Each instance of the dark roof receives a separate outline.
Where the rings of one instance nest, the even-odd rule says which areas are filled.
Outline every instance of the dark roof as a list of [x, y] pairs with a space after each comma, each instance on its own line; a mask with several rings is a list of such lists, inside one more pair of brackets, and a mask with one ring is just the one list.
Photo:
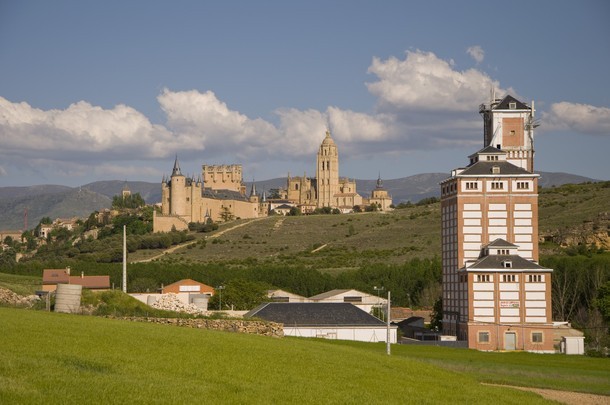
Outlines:
[[283, 204], [274, 208], [277, 209], [291, 209], [294, 207], [292, 206], [287, 204]]
[[[507, 161], [478, 161], [464, 169], [458, 176], [467, 175], [492, 175], [496, 176], [501, 175], [525, 175], [538, 176], [538, 175], [530, 172]], [[495, 174], [493, 172], [493, 167], [499, 167], [499, 173]]]
[[528, 110], [531, 108], [524, 103], [516, 99], [512, 96], [511, 95], [507, 95], [500, 103], [495, 106], [494, 105], [494, 109], [508, 110], [509, 108], [509, 104], [513, 102], [516, 103], [516, 109], [519, 110]]
[[384, 326], [384, 322], [353, 305], [349, 303], [265, 303], [244, 315], [244, 317], [255, 317], [274, 322], [282, 323], [287, 326]]
[[498, 238], [486, 245], [484, 246], [487, 247], [504, 247], [517, 248], [518, 246], [505, 240], [501, 238]]
[[507, 153], [495, 147], [491, 146], [488, 146], [480, 150], [469, 156], [469, 158], [473, 157], [480, 154], [489, 154], [500, 155], [504, 155]]
[[[500, 270], [508, 272], [513, 271], [521, 271], [525, 270], [532, 271], [553, 271], [540, 265], [535, 262], [528, 260], [518, 255], [489, 255], [479, 259], [473, 264], [464, 269], [467, 271], [478, 270]], [[504, 267], [504, 262], [511, 261], [511, 267]]]

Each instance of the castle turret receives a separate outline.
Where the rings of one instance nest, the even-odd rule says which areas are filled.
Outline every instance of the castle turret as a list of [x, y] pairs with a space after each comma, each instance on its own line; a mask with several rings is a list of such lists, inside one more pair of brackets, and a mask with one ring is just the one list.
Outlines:
[[182, 216], [187, 215], [186, 208], [186, 181], [185, 177], [181, 172], [177, 156], [176, 157], [170, 180], [170, 214]]

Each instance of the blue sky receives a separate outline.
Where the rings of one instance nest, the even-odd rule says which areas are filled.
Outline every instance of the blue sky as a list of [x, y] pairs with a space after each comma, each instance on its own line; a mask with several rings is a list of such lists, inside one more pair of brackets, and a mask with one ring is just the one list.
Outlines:
[[427, 172], [448, 172], [467, 163], [467, 156], [482, 147], [482, 123], [477, 105], [489, 101], [492, 86], [498, 95], [510, 94], [527, 103], [535, 99], [536, 115], [543, 122], [536, 134], [536, 170], [578, 174], [604, 180], [610, 179], [610, 86], [607, 75], [610, 64], [610, 3], [606, 1], [513, 1], [509, 2], [401, 1], [236, 1], [214, 2], [188, 1], [0, 1], [0, 186], [47, 184], [80, 185], [103, 179], [158, 181], [171, 170], [176, 153], [184, 172], [198, 174], [202, 164], [243, 164], [245, 180], [261, 180], [306, 172], [313, 175], [316, 151], [328, 124], [339, 147], [341, 175], [359, 179], [396, 178]]

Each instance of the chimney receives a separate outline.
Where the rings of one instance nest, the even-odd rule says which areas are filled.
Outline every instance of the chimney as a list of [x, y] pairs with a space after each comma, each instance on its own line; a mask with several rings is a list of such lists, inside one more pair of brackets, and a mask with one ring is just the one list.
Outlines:
[[81, 274], [81, 279], [84, 278], [84, 271], [82, 271]]
[[71, 270], [69, 266], [67, 266], [66, 268], [66, 272], [69, 276], [70, 274], [70, 270]]

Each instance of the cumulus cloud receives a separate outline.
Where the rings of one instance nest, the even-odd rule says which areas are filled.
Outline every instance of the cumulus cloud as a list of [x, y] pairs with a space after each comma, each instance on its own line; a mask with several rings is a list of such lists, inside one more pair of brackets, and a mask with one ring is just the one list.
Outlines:
[[13, 103], [0, 96], [0, 149], [7, 154], [22, 156], [68, 157], [69, 160], [77, 160], [79, 156], [89, 159], [93, 156], [103, 154], [105, 159], [122, 159], [127, 155], [136, 152], [147, 157], [155, 157], [159, 156], [164, 144], [171, 140], [171, 134], [163, 127], [151, 124], [145, 116], [131, 107], [119, 105], [110, 110], [95, 106], [83, 101], [71, 105], [64, 110], [50, 110], [46, 111], [34, 108], [26, 103]]
[[[478, 69], [458, 70], [453, 62], [441, 59], [432, 52], [408, 51], [403, 58], [373, 59], [368, 71], [377, 78], [366, 86], [377, 99], [375, 111], [368, 113], [343, 109], [339, 106], [329, 106], [325, 110], [282, 108], [272, 111], [276, 118], [273, 123], [260, 118], [252, 118], [231, 108], [212, 91], [182, 91], [162, 90], [157, 99], [167, 121], [162, 125], [152, 124], [146, 116], [129, 106], [121, 105], [106, 109], [81, 100], [62, 110], [41, 110], [24, 103], [14, 103], [0, 97], [0, 158], [5, 168], [20, 166], [33, 173], [56, 173], [62, 176], [76, 176], [86, 171], [98, 177], [132, 178], [146, 176], [162, 177], [156, 162], [170, 160], [175, 153], [197, 162], [222, 163], [214, 159], [221, 158], [245, 164], [275, 160], [310, 162], [328, 127], [346, 155], [359, 157], [425, 150], [481, 145], [482, 122], [475, 110], [479, 104], [488, 100], [491, 88], [499, 95], [510, 94], [519, 97], [512, 88], [503, 89], [497, 81]], [[593, 133], [608, 133], [610, 126], [610, 109], [567, 103], [553, 104], [544, 120], [546, 125]], [[475, 45], [466, 51], [477, 61], [483, 61], [484, 51]], [[0, 166], [0, 177], [7, 174]]]
[[378, 98], [378, 108], [383, 111], [437, 111], [472, 112], [473, 108], [489, 97], [490, 89], [494, 88], [497, 94], [514, 93], [512, 89], [502, 89], [497, 82], [481, 71], [474, 69], [468, 69], [464, 71], [455, 70], [452, 63], [441, 59], [431, 52], [418, 51], [407, 51], [404, 61], [394, 57], [383, 60], [375, 57], [367, 72], [377, 75], [378, 80], [367, 84], [368, 90]]
[[467, 53], [475, 60], [477, 64], [481, 63], [484, 59], [485, 53], [484, 55], [484, 51], [479, 45], [475, 45], [468, 48], [467, 49]]
[[550, 110], [542, 115], [544, 124], [543, 128], [545, 131], [554, 130], [570, 130], [586, 134], [610, 136], [610, 108], [604, 107], [598, 107], [590, 105], [565, 102], [560, 102], [551, 105]]

